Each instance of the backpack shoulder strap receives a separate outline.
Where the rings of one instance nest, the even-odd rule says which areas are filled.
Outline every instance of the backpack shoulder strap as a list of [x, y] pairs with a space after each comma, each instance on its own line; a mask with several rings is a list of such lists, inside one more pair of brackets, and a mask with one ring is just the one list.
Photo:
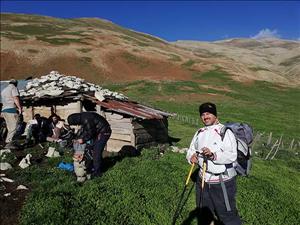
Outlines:
[[222, 142], [223, 141], [226, 133], [228, 129], [232, 131], [233, 130], [229, 127], [225, 125], [221, 128], [220, 134]]

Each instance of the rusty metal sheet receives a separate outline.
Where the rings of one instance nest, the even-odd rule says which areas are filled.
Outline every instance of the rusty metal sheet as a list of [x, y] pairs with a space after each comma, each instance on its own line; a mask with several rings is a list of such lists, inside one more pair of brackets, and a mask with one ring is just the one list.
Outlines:
[[95, 98], [90, 96], [84, 95], [84, 97], [86, 97], [90, 99], [90, 100], [94, 100], [95, 103], [109, 110], [129, 115], [143, 119], [163, 119], [164, 116], [171, 116], [174, 114], [172, 114], [146, 106], [143, 105], [135, 102], [129, 101], [120, 101], [116, 100], [108, 99], [104, 101], [99, 101]]

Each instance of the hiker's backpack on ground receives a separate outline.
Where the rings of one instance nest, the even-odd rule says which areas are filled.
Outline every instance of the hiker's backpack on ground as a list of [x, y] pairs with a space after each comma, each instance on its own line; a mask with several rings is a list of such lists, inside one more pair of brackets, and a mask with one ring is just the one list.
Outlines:
[[233, 163], [233, 166], [239, 175], [243, 176], [247, 176], [250, 172], [251, 166], [251, 146], [250, 146], [253, 140], [253, 130], [251, 126], [245, 123], [241, 123], [235, 122], [237, 123], [228, 123], [224, 124], [224, 126], [221, 131], [221, 132], [222, 141], [228, 128], [232, 131], [236, 138], [237, 142], [237, 161]]

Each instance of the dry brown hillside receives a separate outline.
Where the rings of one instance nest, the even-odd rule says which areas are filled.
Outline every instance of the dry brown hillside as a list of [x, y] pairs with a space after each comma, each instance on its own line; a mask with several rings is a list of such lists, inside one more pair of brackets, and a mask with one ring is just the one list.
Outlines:
[[204, 42], [192, 42], [182, 41], [171, 43], [150, 35], [129, 30], [105, 20], [91, 18], [69, 19], [60, 19], [42, 16], [18, 14], [1, 14], [1, 80], [12, 78], [24, 78], [31, 74], [35, 77], [46, 74], [55, 69], [61, 73], [76, 75], [93, 82], [119, 82], [145, 79], [154, 80], [186, 80], [193, 79], [193, 74], [198, 74], [209, 70], [220, 69], [226, 71], [236, 79], [243, 81], [255, 79], [282, 83], [288, 85], [296, 85], [300, 84], [299, 51], [300, 46], [299, 42], [276, 40], [265, 42], [260, 42], [249, 39], [237, 39], [212, 43]]

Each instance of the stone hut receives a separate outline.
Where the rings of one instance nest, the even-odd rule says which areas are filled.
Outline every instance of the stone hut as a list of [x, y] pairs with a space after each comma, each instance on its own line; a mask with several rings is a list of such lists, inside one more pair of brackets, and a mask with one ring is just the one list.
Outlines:
[[68, 76], [62, 75], [55, 71], [51, 71], [48, 75], [37, 78], [27, 83], [25, 89], [20, 91], [21, 98], [24, 106], [27, 106], [24, 110], [24, 116], [25, 120], [31, 119], [35, 113], [39, 113], [44, 116], [50, 116], [52, 112], [58, 114], [62, 119], [66, 119], [72, 113], [95, 110], [98, 113], [106, 118], [110, 124], [112, 130], [112, 134], [107, 144], [107, 151], [117, 152], [125, 148], [134, 148], [139, 150], [144, 147], [154, 146], [161, 143], [168, 143], [169, 138], [168, 133], [168, 117], [173, 115], [172, 114], [131, 101], [125, 96], [116, 92], [112, 92], [97, 85], [86, 82], [82, 79], [74, 76]]

